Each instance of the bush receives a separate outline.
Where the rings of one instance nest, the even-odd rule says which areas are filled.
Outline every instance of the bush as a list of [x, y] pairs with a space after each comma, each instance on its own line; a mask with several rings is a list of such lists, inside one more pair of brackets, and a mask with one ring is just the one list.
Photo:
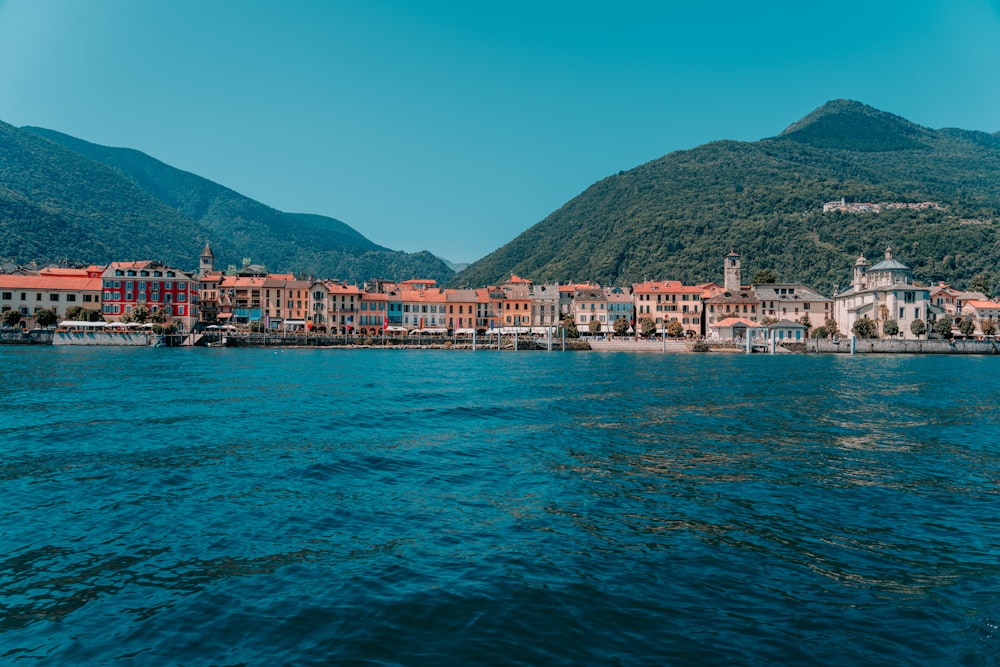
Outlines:
[[923, 320], [917, 319], [911, 323], [910, 328], [911, 333], [917, 336], [921, 336], [927, 333], [927, 327]]
[[896, 336], [899, 332], [899, 328], [898, 323], [895, 319], [890, 319], [885, 322], [883, 326], [883, 331], [884, 335], [889, 336]]

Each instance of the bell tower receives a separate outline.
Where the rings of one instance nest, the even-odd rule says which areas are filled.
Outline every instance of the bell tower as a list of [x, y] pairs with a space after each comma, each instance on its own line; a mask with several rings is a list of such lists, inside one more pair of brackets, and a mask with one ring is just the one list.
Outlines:
[[210, 243], [207, 242], [200, 256], [200, 274], [203, 278], [214, 270], [214, 255], [210, 247]]
[[741, 270], [740, 255], [732, 251], [725, 256], [724, 263], [724, 287], [726, 292], [733, 293], [739, 293], [741, 286]]
[[868, 263], [863, 254], [857, 259], [854, 268], [852, 286], [857, 290], [864, 289], [867, 285], [867, 275]]

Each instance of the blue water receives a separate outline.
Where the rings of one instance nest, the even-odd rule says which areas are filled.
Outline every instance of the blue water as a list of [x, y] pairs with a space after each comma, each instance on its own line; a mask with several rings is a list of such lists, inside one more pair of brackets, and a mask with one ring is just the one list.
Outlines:
[[110, 349], [0, 347], [0, 660], [3, 664], [240, 665], [511, 665], [817, 664], [822, 665], [1000, 664], [1000, 359], [992, 357], [692, 355], [400, 350]]

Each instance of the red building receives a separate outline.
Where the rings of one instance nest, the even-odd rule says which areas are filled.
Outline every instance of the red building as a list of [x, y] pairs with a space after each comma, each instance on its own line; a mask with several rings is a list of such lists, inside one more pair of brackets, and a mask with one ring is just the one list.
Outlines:
[[166, 321], [180, 323], [185, 330], [190, 330], [197, 319], [198, 284], [195, 278], [183, 271], [165, 266], [154, 261], [114, 262], [102, 273], [102, 312], [106, 321], [116, 321], [126, 314], [131, 314], [137, 306], [145, 306], [151, 314], [163, 311]]

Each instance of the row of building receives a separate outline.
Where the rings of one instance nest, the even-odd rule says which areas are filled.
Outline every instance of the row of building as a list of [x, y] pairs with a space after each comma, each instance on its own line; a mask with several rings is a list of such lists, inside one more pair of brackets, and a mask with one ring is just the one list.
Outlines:
[[604, 287], [594, 284], [537, 284], [517, 276], [500, 285], [471, 289], [443, 289], [432, 280], [372, 281], [359, 286], [340, 281], [307, 279], [289, 274], [273, 274], [246, 261], [240, 269], [216, 270], [213, 249], [206, 243], [197, 273], [171, 268], [154, 261], [120, 262], [80, 269], [54, 268], [0, 274], [0, 311], [19, 310], [21, 326], [32, 328], [34, 315], [44, 308], [52, 308], [60, 320], [75, 306], [99, 311], [107, 322], [130, 318], [140, 306], [187, 331], [208, 326], [256, 327], [272, 331], [303, 331], [358, 335], [455, 334], [496, 331], [544, 332], [558, 326], [569, 316], [580, 332], [614, 333], [617, 320], [630, 333], [650, 329], [656, 334], [727, 339], [744, 338], [751, 330], [769, 326], [777, 339], [803, 339], [812, 327], [827, 326], [832, 334], [849, 335], [857, 319], [871, 319], [880, 335], [890, 319], [894, 320], [900, 338], [919, 338], [911, 326], [916, 319], [929, 324], [945, 316], [956, 326], [963, 319], [973, 319], [981, 335], [984, 322], [1000, 322], [1000, 305], [981, 294], [960, 291], [943, 284], [931, 288], [914, 285], [911, 270], [886, 251], [884, 260], [871, 267], [863, 256], [856, 261], [851, 285], [831, 299], [800, 283], [741, 284], [741, 257], [733, 251], [723, 258], [723, 283], [683, 284], [679, 281], [648, 281], [625, 287]]

